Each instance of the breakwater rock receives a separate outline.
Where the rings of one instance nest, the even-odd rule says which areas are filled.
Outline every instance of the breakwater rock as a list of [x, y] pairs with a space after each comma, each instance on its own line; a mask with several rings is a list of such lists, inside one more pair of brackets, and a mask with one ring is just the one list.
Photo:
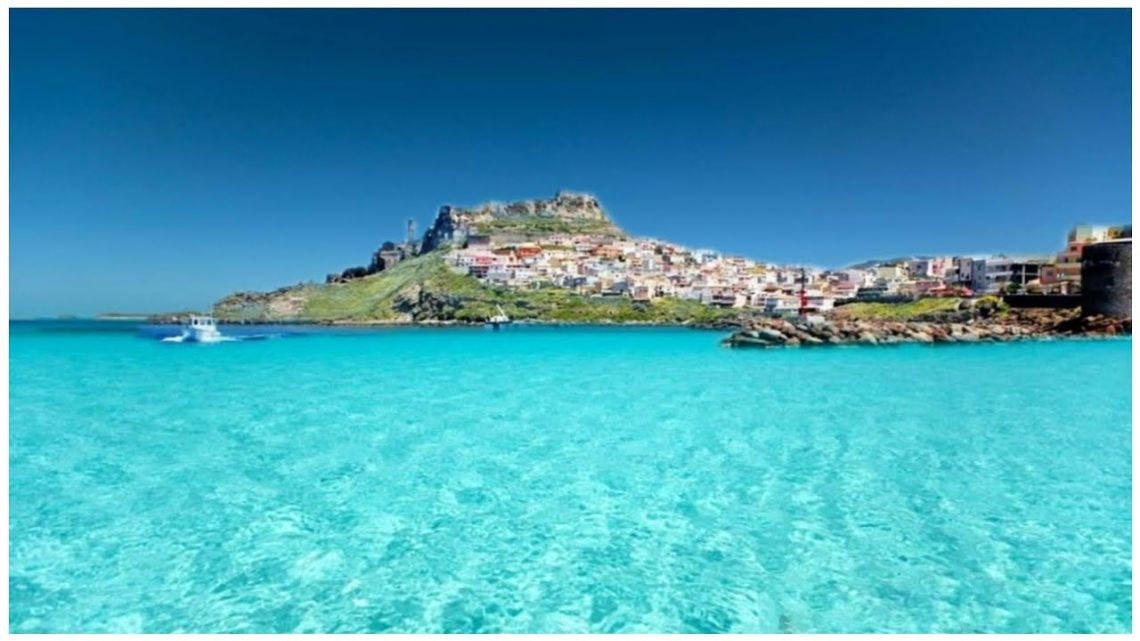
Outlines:
[[736, 347], [797, 347], [851, 345], [892, 345], [906, 343], [936, 344], [955, 343], [998, 342], [1068, 336], [1115, 336], [1131, 334], [1131, 319], [1095, 315], [1082, 317], [1077, 310], [1011, 310], [1007, 313], [946, 321], [898, 321], [871, 319], [846, 319], [836, 316], [811, 320], [759, 317], [748, 319], [741, 328], [722, 342], [726, 345]]

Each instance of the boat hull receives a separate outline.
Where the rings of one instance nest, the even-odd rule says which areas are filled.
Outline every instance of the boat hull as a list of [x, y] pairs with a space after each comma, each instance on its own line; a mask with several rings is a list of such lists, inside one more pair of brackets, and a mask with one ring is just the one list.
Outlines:
[[182, 342], [191, 342], [204, 343], [219, 342], [225, 340], [223, 336], [216, 328], [204, 329], [191, 327], [183, 329]]

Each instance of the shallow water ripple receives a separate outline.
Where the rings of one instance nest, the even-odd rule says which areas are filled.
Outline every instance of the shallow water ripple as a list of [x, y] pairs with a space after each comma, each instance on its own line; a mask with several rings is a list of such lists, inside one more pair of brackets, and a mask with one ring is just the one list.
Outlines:
[[10, 352], [10, 626], [13, 632], [1119, 632], [1131, 630], [1131, 528], [1130, 341], [751, 352], [717, 348], [717, 335], [695, 331], [550, 328], [494, 333], [477, 330], [386, 330], [204, 346], [168, 345], [127, 334], [38, 334], [13, 331]]

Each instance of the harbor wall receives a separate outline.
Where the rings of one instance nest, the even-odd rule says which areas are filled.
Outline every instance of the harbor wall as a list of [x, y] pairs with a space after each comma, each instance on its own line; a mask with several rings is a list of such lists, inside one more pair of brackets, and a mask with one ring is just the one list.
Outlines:
[[835, 302], [835, 306], [839, 306], [856, 303], [906, 303], [916, 301], [918, 297], [911, 295], [885, 295], [871, 298], [858, 298], [840, 299]]
[[1101, 315], [1117, 317], [1131, 316], [1131, 239], [1086, 245], [1082, 251], [1081, 282], [1081, 302], [1082, 316]]

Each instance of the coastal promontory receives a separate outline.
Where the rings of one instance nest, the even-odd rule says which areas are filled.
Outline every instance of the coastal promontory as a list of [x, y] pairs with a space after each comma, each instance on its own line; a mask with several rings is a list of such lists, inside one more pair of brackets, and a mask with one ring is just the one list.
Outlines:
[[629, 234], [615, 223], [595, 195], [562, 190], [550, 198], [486, 203], [473, 206], [442, 205], [423, 235], [416, 237], [414, 221], [409, 218], [404, 239], [383, 241], [365, 262], [329, 273], [322, 282], [307, 282], [266, 292], [238, 292], [217, 301], [212, 312], [222, 322], [259, 323], [396, 324], [481, 323], [501, 312], [516, 321], [568, 323], [637, 323], [700, 326], [739, 330], [727, 343], [738, 346], [782, 346], [919, 342], [966, 342], [1077, 334], [1130, 334], [1131, 283], [1131, 226], [1076, 226], [1070, 233], [1066, 247], [1055, 256], [921, 256], [864, 262], [837, 269], [779, 265]]
[[577, 255], [590, 257], [608, 251], [612, 243], [630, 238], [608, 215], [594, 195], [562, 191], [548, 199], [487, 203], [472, 207], [443, 206], [421, 238], [381, 244], [367, 266], [353, 267], [328, 277], [324, 283], [303, 283], [267, 292], [238, 292], [217, 301], [212, 312], [222, 322], [299, 322], [360, 324], [482, 322], [500, 307], [513, 319], [558, 322], [628, 323], [705, 323], [730, 314], [724, 309], [673, 296], [634, 297], [607, 291], [589, 292], [572, 282], [537, 279], [523, 287], [504, 279], [475, 277], [462, 260], [495, 262], [519, 261], [518, 256], [542, 250], [568, 260]]

